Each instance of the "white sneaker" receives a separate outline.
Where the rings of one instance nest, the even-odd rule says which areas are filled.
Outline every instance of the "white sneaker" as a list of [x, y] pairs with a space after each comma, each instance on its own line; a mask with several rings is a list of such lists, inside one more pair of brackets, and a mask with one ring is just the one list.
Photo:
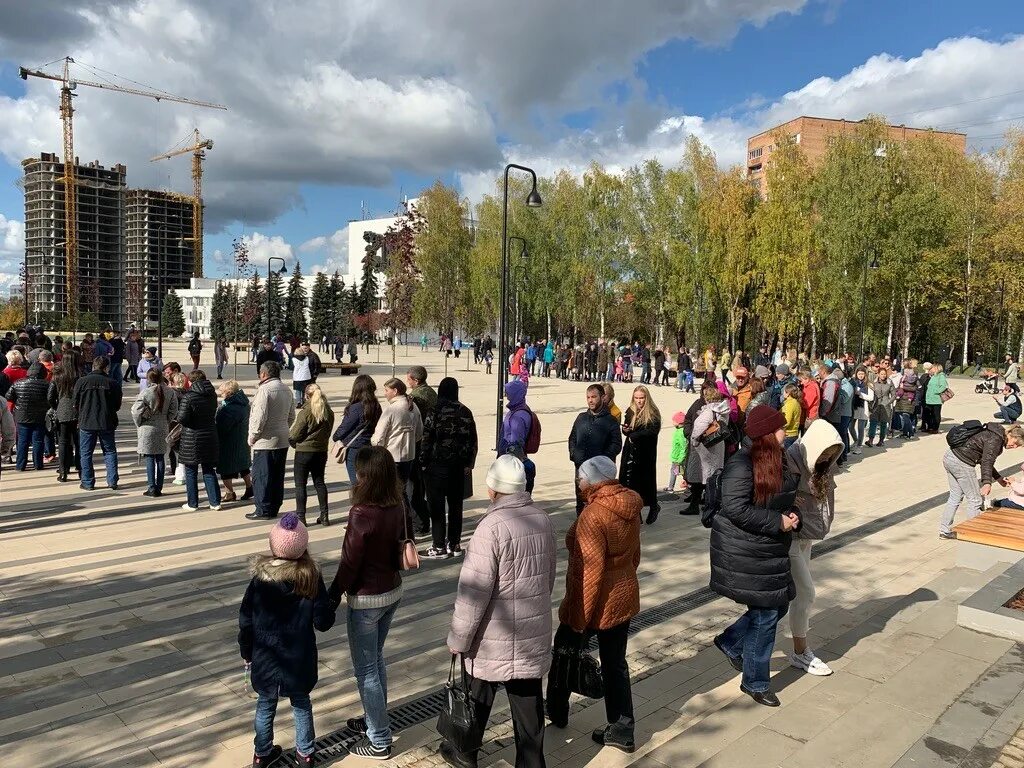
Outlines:
[[811, 649], [806, 649], [805, 652], [799, 655], [795, 654], [790, 654], [789, 658], [791, 666], [805, 671], [809, 674], [817, 676], [826, 676], [830, 675], [834, 672], [827, 664], [817, 657]]
[[854, 454], [855, 455], [861, 455], [863, 450], [859, 447], [855, 446], [850, 449], [850, 453]]
[[210, 505], [210, 509], [214, 511], [218, 511], [221, 510], [221, 505]]
[[187, 502], [181, 505], [181, 509], [188, 512], [197, 512], [199, 507], [191, 507]]

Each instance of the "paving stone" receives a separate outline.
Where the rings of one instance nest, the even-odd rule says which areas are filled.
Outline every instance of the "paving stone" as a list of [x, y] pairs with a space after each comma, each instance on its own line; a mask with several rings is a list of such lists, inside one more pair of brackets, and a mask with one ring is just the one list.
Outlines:
[[933, 719], [937, 717], [989, 667], [986, 663], [929, 647], [873, 692], [872, 697], [882, 701], [888, 702]]

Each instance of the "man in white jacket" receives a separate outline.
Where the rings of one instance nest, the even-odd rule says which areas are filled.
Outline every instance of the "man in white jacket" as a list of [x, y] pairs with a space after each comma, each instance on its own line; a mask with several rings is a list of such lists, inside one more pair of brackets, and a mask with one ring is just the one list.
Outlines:
[[248, 432], [248, 443], [252, 449], [252, 481], [254, 492], [255, 510], [245, 516], [251, 520], [268, 520], [276, 518], [283, 502], [285, 470], [288, 447], [289, 428], [295, 417], [295, 403], [290, 390], [280, 379], [281, 365], [275, 362], [269, 361], [262, 364], [259, 371], [260, 382], [251, 405]]

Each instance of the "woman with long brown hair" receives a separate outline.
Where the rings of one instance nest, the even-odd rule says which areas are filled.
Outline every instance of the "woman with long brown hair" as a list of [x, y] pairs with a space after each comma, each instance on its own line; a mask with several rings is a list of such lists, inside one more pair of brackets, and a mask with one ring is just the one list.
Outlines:
[[163, 488], [165, 472], [165, 453], [167, 449], [167, 438], [171, 421], [177, 416], [179, 404], [177, 393], [164, 383], [163, 374], [159, 369], [150, 369], [146, 376], [148, 386], [140, 391], [131, 409], [132, 419], [137, 429], [138, 437], [137, 452], [146, 460], [147, 490], [142, 494], [149, 497], [161, 497]]
[[59, 459], [58, 482], [66, 482], [72, 467], [80, 473], [79, 448], [79, 437], [77, 425], [77, 414], [73, 394], [75, 385], [80, 375], [81, 365], [80, 355], [73, 350], [64, 353], [60, 363], [55, 367], [48, 391], [49, 406], [55, 410], [58, 424], [58, 451]]
[[796, 594], [790, 566], [791, 534], [800, 524], [795, 505], [798, 477], [784, 471], [782, 444], [785, 437], [785, 417], [768, 405], [755, 407], [746, 417], [745, 432], [751, 442], [731, 456], [721, 473], [721, 504], [713, 518], [710, 547], [711, 587], [714, 591], [747, 607], [747, 612], [715, 639], [714, 643], [742, 676], [740, 689], [761, 705], [776, 707], [781, 703], [770, 688], [770, 664], [777, 626]]
[[631, 403], [626, 412], [622, 430], [624, 437], [619, 480], [622, 485], [638, 493], [649, 510], [646, 523], [653, 526], [661, 510], [657, 498], [657, 445], [661, 427], [661, 415], [651, 396], [648, 387], [641, 385], [634, 389]]
[[361, 374], [355, 377], [348, 402], [342, 414], [342, 419], [333, 436], [333, 440], [347, 446], [346, 465], [351, 485], [354, 485], [356, 472], [355, 461], [360, 449], [369, 443], [382, 412], [382, 408], [376, 396], [376, 385], [372, 377], [366, 374]]
[[387, 681], [383, 648], [393, 618], [402, 597], [399, 552], [400, 541], [408, 536], [403, 495], [393, 456], [385, 446], [365, 446], [359, 451], [356, 461], [356, 477], [338, 571], [328, 591], [333, 603], [340, 603], [343, 594], [348, 604], [347, 628], [352, 664], [365, 717], [348, 720], [349, 727], [366, 735], [349, 749], [351, 754], [374, 759], [388, 759], [391, 755], [392, 736], [387, 710]]

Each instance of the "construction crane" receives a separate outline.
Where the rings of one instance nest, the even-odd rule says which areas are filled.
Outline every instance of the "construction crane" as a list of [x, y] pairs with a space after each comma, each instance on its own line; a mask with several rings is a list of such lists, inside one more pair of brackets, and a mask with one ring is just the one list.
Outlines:
[[200, 279], [203, 275], [203, 229], [202, 174], [202, 161], [205, 157], [205, 150], [212, 150], [214, 142], [210, 139], [201, 139], [199, 131], [195, 128], [192, 145], [151, 158], [151, 162], [170, 158], [191, 152], [192, 156], [193, 202], [193, 230], [194, 276]]
[[19, 76], [24, 80], [34, 77], [61, 83], [60, 114], [63, 125], [64, 173], [63, 180], [64, 187], [67, 312], [73, 322], [77, 320], [78, 311], [78, 243], [77, 220], [77, 191], [75, 175], [75, 165], [72, 98], [79, 85], [128, 94], [152, 98], [158, 101], [165, 101], [203, 107], [226, 110], [226, 106], [176, 96], [163, 92], [118, 86], [109, 82], [103, 83], [76, 79], [71, 75], [70, 65], [75, 63], [71, 57], [64, 57], [61, 75], [19, 67]]

